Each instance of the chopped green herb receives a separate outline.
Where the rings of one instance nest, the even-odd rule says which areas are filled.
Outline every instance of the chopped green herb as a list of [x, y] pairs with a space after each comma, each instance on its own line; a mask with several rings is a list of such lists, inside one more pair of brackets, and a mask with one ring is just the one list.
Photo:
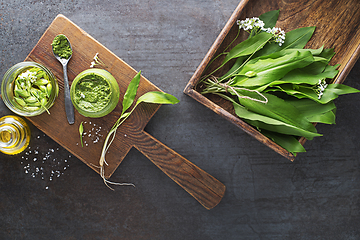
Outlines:
[[60, 34], [55, 37], [51, 45], [52, 45], [53, 50], [54, 54], [60, 57], [61, 58], [69, 59], [69, 58], [72, 54], [72, 50], [68, 41], [65, 35]]

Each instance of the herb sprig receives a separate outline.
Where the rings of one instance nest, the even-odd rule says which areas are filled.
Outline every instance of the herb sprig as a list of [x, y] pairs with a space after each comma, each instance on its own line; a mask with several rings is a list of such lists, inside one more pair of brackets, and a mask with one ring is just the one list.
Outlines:
[[[315, 122], [329, 124], [335, 124], [335, 112], [336, 108], [333, 102], [339, 95], [358, 92], [360, 91], [345, 85], [331, 83], [339, 72], [337, 69], [339, 65], [332, 66], [328, 64], [336, 52], [332, 49], [325, 49], [321, 47], [317, 49], [303, 49], [315, 31], [315, 27], [304, 27], [287, 32], [275, 27], [279, 14], [279, 9], [262, 14], [258, 18], [254, 18], [238, 21], [239, 29], [236, 39], [239, 35], [239, 31], [243, 30], [249, 33], [249, 37], [234, 47], [228, 52], [224, 52], [215, 58], [226, 55], [219, 67], [209, 74], [202, 77], [200, 88], [202, 94], [215, 94], [232, 102], [236, 115], [259, 130], [263, 134], [287, 150], [295, 155], [299, 152], [306, 152], [298, 140], [299, 137], [304, 137], [310, 140], [317, 136], [321, 136], [312, 123]], [[230, 64], [230, 60], [235, 62], [225, 74], [219, 75], [219, 70]]]
[[110, 146], [115, 138], [117, 129], [121, 126], [136, 108], [140, 103], [166, 104], [175, 104], [179, 102], [177, 98], [169, 94], [163, 92], [155, 91], [148, 92], [140, 96], [137, 100], [135, 104], [131, 110], [130, 108], [133, 104], [136, 97], [137, 92], [140, 81], [141, 75], [141, 71], [139, 71], [131, 81], [129, 84], [124, 96], [122, 103], [122, 111], [120, 116], [110, 130], [105, 140], [102, 150], [99, 162], [99, 166], [95, 166], [99, 168], [100, 175], [104, 182], [106, 186], [113, 190], [108, 184], [121, 185], [136, 186], [131, 183], [119, 183], [110, 181], [105, 178], [105, 166], [108, 165], [105, 158], [107, 152]]

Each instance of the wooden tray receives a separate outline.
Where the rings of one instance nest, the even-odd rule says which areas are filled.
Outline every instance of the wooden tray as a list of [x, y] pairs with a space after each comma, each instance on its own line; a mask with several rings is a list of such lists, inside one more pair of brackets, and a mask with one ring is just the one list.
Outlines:
[[[110, 72], [117, 80], [120, 88], [120, 99], [122, 99], [128, 85], [137, 72], [122, 60], [77, 26], [63, 15], [58, 15], [25, 60], [37, 62], [44, 65], [52, 71], [58, 80], [59, 84], [59, 96], [50, 110], [50, 115], [45, 113], [35, 117], [29, 117], [28, 120], [91, 168], [98, 172], [97, 167], [101, 152], [104, 139], [96, 144], [91, 144], [91, 147], [81, 147], [78, 129], [81, 122], [86, 121], [109, 130], [120, 116], [121, 110], [121, 102], [114, 111], [105, 117], [93, 119], [87, 118], [75, 111], [75, 124], [69, 125], [66, 118], [64, 106], [64, 88], [62, 66], [53, 56], [51, 44], [56, 35], [63, 34], [67, 36], [71, 43], [73, 50], [73, 55], [68, 66], [68, 76], [71, 83], [75, 76], [84, 70], [89, 68], [94, 55], [98, 53], [100, 58], [107, 66], [106, 70]], [[225, 193], [225, 186], [213, 177], [155, 139], [143, 130], [145, 126], [160, 106], [155, 104], [140, 104], [134, 112], [118, 130], [116, 137], [110, 148], [106, 158], [108, 165], [105, 170], [107, 179], [111, 176], [133, 146], [147, 157], [172, 179], [189, 193], [207, 209], [211, 209], [219, 203]], [[157, 87], [142, 76], [137, 97], [148, 91], [161, 91]]]
[[[286, 1], [278, 0], [242, 0], [211, 47], [185, 88], [183, 92], [188, 95], [245, 131], [247, 133], [285, 157], [292, 161], [295, 159], [294, 155], [267, 138], [254, 128], [236, 116], [232, 104], [228, 101], [226, 101], [217, 96], [204, 96], [199, 93], [196, 88], [197, 84], [202, 76], [208, 74], [222, 63], [223, 58], [219, 58], [212, 63], [211, 67], [205, 70], [210, 61], [227, 47], [237, 34], [238, 30], [237, 20], [242, 20], [248, 17], [256, 17], [268, 11], [280, 9], [280, 13], [277, 25], [279, 27], [287, 32], [300, 27], [312, 26], [316, 26], [315, 32], [311, 39], [305, 48], [320, 48], [323, 44], [325, 48], [334, 48], [336, 53], [330, 63], [332, 65], [341, 64], [339, 74], [334, 81], [341, 84], [345, 79], [359, 57], [360, 53], [360, 4], [358, 0], [303, 0], [305, 1], [293, 0]], [[242, 30], [242, 34], [232, 46], [234, 46], [245, 39], [246, 35]], [[305, 138], [300, 138], [300, 143], [305, 144]]]

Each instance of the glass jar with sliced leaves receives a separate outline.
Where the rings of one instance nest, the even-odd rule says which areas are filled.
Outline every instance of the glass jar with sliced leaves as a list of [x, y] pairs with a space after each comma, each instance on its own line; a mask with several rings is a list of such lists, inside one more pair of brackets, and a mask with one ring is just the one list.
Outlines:
[[29, 117], [39, 115], [46, 111], [50, 115], [49, 109], [54, 103], [58, 95], [59, 90], [57, 80], [50, 70], [38, 63], [29, 61], [25, 61], [16, 64], [9, 68], [4, 75], [1, 86], [2, 98], [5, 104], [10, 110], [19, 115]]
[[[313, 123], [334, 124], [336, 108], [333, 100], [340, 95], [359, 92], [360, 91], [345, 85], [331, 83], [338, 73], [338, 65], [332, 66], [329, 63], [335, 53], [333, 49], [326, 49], [322, 47], [315, 49], [308, 49], [304, 48], [314, 32], [316, 27], [305, 27], [296, 29], [286, 33], [280, 29], [275, 27], [279, 14], [279, 10], [274, 10], [250, 19], [238, 21], [239, 31], [243, 30], [249, 32], [249, 37], [234, 47], [230, 51], [221, 53], [218, 57], [225, 55], [221, 65], [209, 74], [202, 77], [200, 89], [202, 94], [216, 94], [232, 102], [236, 115], [257, 129], [263, 134], [294, 155], [305, 150], [299, 140], [300, 136], [310, 140], [322, 134], [318, 133]], [[227, 64], [232, 64], [229, 71], [221, 76], [217, 74]]]

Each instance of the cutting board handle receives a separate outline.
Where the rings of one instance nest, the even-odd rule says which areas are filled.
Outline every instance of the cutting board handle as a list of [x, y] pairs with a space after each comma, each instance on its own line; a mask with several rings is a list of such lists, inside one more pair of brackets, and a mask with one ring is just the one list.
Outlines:
[[167, 175], [191, 195], [201, 204], [207, 209], [211, 209], [219, 203], [224, 195], [225, 191], [225, 185], [177, 153], [173, 150], [166, 146], [146, 132], [142, 130], [141, 136], [137, 136], [135, 147]]

